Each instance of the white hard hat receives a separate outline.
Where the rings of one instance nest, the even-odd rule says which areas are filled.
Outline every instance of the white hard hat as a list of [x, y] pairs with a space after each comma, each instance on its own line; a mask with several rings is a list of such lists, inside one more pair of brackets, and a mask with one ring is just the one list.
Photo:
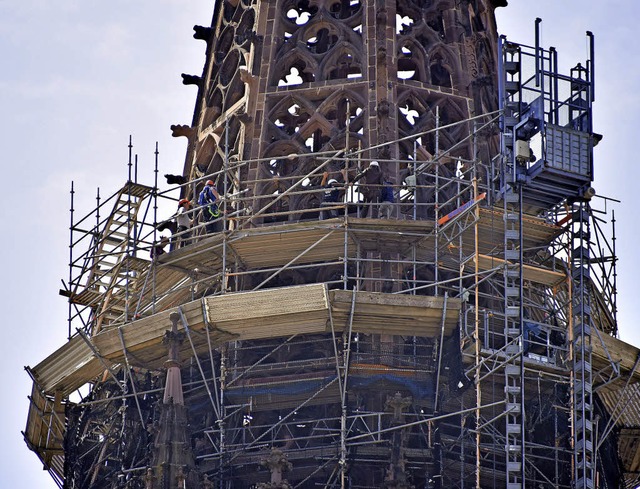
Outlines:
[[328, 184], [337, 183], [338, 183], [337, 180], [333, 179], [329, 179], [328, 182]]
[[379, 163], [376, 161], [371, 161], [369, 166], [375, 166], [379, 167]]

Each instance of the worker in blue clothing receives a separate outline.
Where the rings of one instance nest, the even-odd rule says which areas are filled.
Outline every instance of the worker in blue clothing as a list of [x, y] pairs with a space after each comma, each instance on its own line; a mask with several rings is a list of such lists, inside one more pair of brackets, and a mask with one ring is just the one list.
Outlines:
[[221, 198], [212, 180], [208, 180], [199, 195], [198, 204], [201, 208], [202, 217], [205, 222], [207, 222], [206, 229], [207, 233], [213, 233], [219, 231], [221, 227], [216, 220], [221, 216], [221, 212], [219, 206]]
[[[344, 193], [344, 185], [340, 183], [334, 178], [329, 178], [329, 172], [324, 171], [321, 186], [324, 190], [322, 197], [320, 216], [321, 220], [338, 217], [340, 214], [338, 209], [324, 209], [322, 208], [335, 207], [340, 203], [342, 194]], [[346, 170], [341, 170], [343, 177], [346, 173]]]
[[394, 208], [395, 197], [394, 196], [393, 186], [391, 182], [387, 179], [383, 178], [383, 183], [382, 187], [380, 191], [380, 203], [379, 217], [381, 218], [390, 219]]

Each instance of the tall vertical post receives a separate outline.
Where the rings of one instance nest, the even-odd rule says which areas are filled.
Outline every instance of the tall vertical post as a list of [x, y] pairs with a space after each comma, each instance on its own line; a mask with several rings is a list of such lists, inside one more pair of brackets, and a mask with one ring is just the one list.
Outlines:
[[227, 242], [226, 238], [227, 234], [227, 211], [228, 181], [229, 153], [229, 120], [228, 116], [225, 120], [225, 152], [223, 178], [223, 200], [222, 204], [223, 214], [223, 227], [222, 225], [223, 246], [221, 288], [221, 292], [223, 295], [226, 291], [227, 287], [226, 280], [227, 282]]
[[132, 177], [132, 147], [133, 149], [132, 140], [132, 135], [129, 136], [128, 153], [128, 165], [127, 163], [128, 169], [128, 181], [131, 181]]
[[589, 266], [590, 258], [589, 242], [590, 236], [590, 216], [588, 203], [580, 201], [575, 203], [572, 208], [572, 249], [571, 262], [572, 284], [572, 303], [574, 323], [573, 330], [573, 388], [574, 480], [576, 489], [594, 489], [594, 463], [595, 451], [594, 446], [592, 356], [591, 333], [593, 325], [590, 302]]
[[[69, 243], [69, 269], [68, 290], [71, 294], [73, 291], [73, 287], [72, 283], [73, 279], [73, 255], [74, 233], [74, 181], [71, 182], [70, 197], [70, 210]], [[68, 339], [71, 339], [72, 305], [71, 299], [69, 299], [68, 304]]]
[[434, 254], [434, 280], [435, 284], [434, 289], [434, 295], [437, 296], [439, 292], [438, 284], [439, 278], [439, 249], [438, 228], [437, 224], [440, 216], [439, 202], [440, 178], [440, 163], [439, 159], [440, 155], [440, 133], [439, 129], [440, 123], [440, 110], [439, 106], [436, 106], [435, 125], [435, 158], [436, 162], [435, 167], [435, 190], [434, 194], [435, 200], [434, 204], [435, 208], [435, 217], [434, 221], [436, 224], [435, 232], [436, 234]]
[[[158, 175], [159, 171], [158, 166], [158, 159], [159, 154], [158, 149], [158, 143], [156, 142], [154, 157], [154, 185], [152, 194], [153, 202], [153, 241], [152, 246], [155, 246], [158, 237], [157, 232], [158, 196]], [[155, 252], [152, 264], [152, 313], [155, 313], [156, 301], [156, 265]]]
[[225, 394], [227, 370], [227, 351], [225, 346], [220, 348], [220, 404], [220, 419], [217, 420], [219, 431], [219, 489], [224, 489], [225, 473], [225, 453], [226, 449], [225, 445], [226, 441], [225, 436]]

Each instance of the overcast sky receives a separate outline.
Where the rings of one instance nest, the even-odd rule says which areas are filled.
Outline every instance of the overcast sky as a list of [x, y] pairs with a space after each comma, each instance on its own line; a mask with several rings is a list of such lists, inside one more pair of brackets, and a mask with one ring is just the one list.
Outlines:
[[[69, 182], [75, 181], [77, 212], [86, 212], [94, 205], [97, 186], [106, 197], [119, 188], [127, 178], [128, 136], [133, 134], [134, 152], [139, 155], [140, 181], [152, 182], [154, 141], [159, 141], [161, 173], [181, 173], [186, 140], [171, 138], [169, 125], [191, 123], [196, 89], [181, 85], [180, 73], [201, 74], [206, 43], [192, 39], [192, 25], [210, 25], [213, 2], [176, 0], [99, 1], [63, 0], [0, 0], [0, 52], [3, 66], [0, 72], [0, 155], [6, 194], [1, 213], [5, 238], [0, 241], [0, 258], [3, 262], [2, 301], [4, 332], [0, 356], [3, 397], [0, 435], [4, 448], [0, 463], [0, 487], [56, 487], [35, 456], [26, 447], [20, 433], [25, 426], [31, 382], [22, 367], [35, 365], [65, 342], [67, 331], [67, 303], [57, 293], [68, 273]], [[513, 41], [532, 44], [534, 18], [542, 17], [542, 44], [558, 48], [561, 64], [567, 68], [587, 59], [586, 30], [592, 30], [596, 40], [597, 92], [594, 129], [605, 137], [595, 151], [596, 179], [594, 185], [598, 193], [622, 200], [616, 211], [618, 239], [620, 329], [624, 340], [640, 346], [640, 334], [635, 326], [635, 278], [640, 271], [640, 258], [635, 247], [638, 205], [639, 162], [635, 150], [640, 109], [640, 65], [636, 24], [640, 14], [640, 2], [629, 0], [510, 0], [510, 7], [498, 11], [499, 31]]]

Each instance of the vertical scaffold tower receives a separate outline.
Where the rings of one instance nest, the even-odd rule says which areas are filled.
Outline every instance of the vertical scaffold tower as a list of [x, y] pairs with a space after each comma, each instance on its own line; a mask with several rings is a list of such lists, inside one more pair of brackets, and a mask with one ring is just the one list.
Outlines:
[[[151, 185], [130, 181], [83, 218], [71, 217], [70, 275], [61, 294], [69, 299], [69, 341], [29, 371], [33, 383], [25, 440], [61, 488], [163, 488], [272, 489], [320, 487], [345, 489], [633, 487], [640, 475], [638, 380], [639, 350], [617, 339], [615, 233], [607, 226], [612, 200], [596, 197], [593, 190], [591, 106], [593, 99], [593, 37], [589, 59], [566, 75], [559, 74], [556, 49], [540, 47], [537, 21], [535, 47], [498, 38], [493, 10], [505, 1], [229, 0], [216, 2], [211, 26], [196, 26], [194, 37], [207, 43], [203, 74], [181, 76], [198, 89], [192, 124], [172, 126], [173, 135], [187, 138], [188, 147], [182, 175], [167, 174], [167, 190]], [[170, 212], [186, 199], [191, 226], [178, 229]], [[198, 202], [205, 185], [214, 186], [221, 197], [213, 207]]]
[[500, 99], [502, 111], [501, 183], [501, 197], [503, 204], [504, 236], [504, 320], [505, 354], [510, 359], [504, 367], [506, 420], [505, 431], [506, 440], [505, 447], [507, 489], [523, 488], [525, 451], [524, 420], [524, 391], [523, 332], [522, 327], [524, 318], [522, 265], [523, 261], [523, 237], [522, 222], [523, 184], [526, 171], [521, 155], [516, 151], [520, 142], [517, 138], [518, 117], [513, 116], [521, 113], [520, 88], [520, 48], [516, 45], [501, 43], [502, 50], [500, 68], [501, 82]]

